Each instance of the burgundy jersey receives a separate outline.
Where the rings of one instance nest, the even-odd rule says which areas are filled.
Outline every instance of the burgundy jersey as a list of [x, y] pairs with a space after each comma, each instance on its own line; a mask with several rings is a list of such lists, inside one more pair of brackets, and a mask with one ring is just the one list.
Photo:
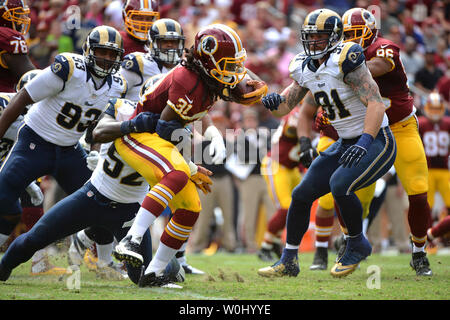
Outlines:
[[[195, 72], [191, 71], [180, 65], [171, 70], [160, 80], [156, 84], [145, 91], [141, 100], [138, 104], [136, 109], [135, 114], [142, 112], [149, 111], [154, 113], [161, 114], [164, 108], [168, 105], [187, 123], [192, 122], [204, 116], [212, 106], [214, 102], [209, 97], [206, 93], [206, 87]], [[207, 97], [204, 102], [205, 96]]]
[[400, 59], [400, 49], [396, 44], [389, 40], [379, 37], [363, 52], [367, 61], [368, 61], [376, 57], [380, 57], [388, 60], [391, 64], [391, 71], [374, 79], [378, 85], [380, 93], [387, 108], [386, 113], [389, 119], [389, 123], [393, 124], [405, 118], [413, 112], [413, 99], [409, 92], [409, 89], [407, 85], [407, 77]]
[[450, 117], [446, 116], [440, 121], [438, 123], [434, 123], [424, 116], [419, 116], [419, 131], [422, 139], [429, 168], [435, 168], [448, 169], [449, 146], [450, 142]]
[[290, 169], [295, 167], [299, 165], [299, 160], [300, 148], [298, 143], [297, 130], [297, 126], [299, 114], [299, 108], [295, 107], [290, 113], [284, 116], [281, 120], [280, 126], [278, 130], [280, 130], [274, 137], [272, 143], [272, 149], [268, 152], [268, 156], [277, 161], [282, 165]]
[[134, 52], [141, 52], [146, 53], [145, 45], [146, 43], [135, 38], [125, 31], [120, 31], [121, 36], [122, 36], [124, 48], [125, 51], [123, 56], [125, 57], [127, 55]]
[[0, 92], [15, 92], [15, 86], [18, 79], [15, 79], [9, 69], [14, 66], [7, 66], [3, 58], [3, 54], [24, 55], [28, 55], [28, 47], [24, 37], [21, 33], [12, 29], [4, 27], [0, 27]]

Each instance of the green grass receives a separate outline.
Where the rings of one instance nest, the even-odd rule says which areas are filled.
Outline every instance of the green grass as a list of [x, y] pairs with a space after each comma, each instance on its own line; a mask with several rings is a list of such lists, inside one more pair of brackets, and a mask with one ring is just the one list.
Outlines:
[[[81, 271], [80, 290], [72, 290], [67, 288], [67, 276], [61, 279], [54, 276], [30, 276], [30, 262], [23, 264], [14, 270], [9, 280], [0, 284], [0, 300], [206, 300], [374, 300], [448, 300], [450, 296], [450, 256], [429, 255], [429, 258], [434, 274], [431, 278], [417, 277], [409, 266], [410, 255], [387, 256], [373, 255], [361, 264], [361, 268], [345, 278], [339, 279], [332, 278], [328, 271], [310, 271], [309, 267], [313, 257], [311, 253], [303, 253], [299, 254], [301, 271], [297, 278], [283, 278], [271, 279], [258, 277], [257, 270], [270, 264], [259, 261], [255, 255], [219, 253], [213, 256], [197, 255], [188, 255], [188, 262], [194, 266], [207, 272], [204, 276], [187, 275], [186, 280], [183, 284], [183, 289], [139, 288], [130, 281], [108, 281], [96, 278], [96, 274], [82, 266]], [[380, 270], [380, 289], [368, 289], [367, 284], [369, 276], [367, 270], [370, 265], [378, 266]], [[65, 257], [59, 257], [52, 261], [59, 266], [67, 266]], [[329, 269], [336, 255], [331, 253], [329, 259]]]

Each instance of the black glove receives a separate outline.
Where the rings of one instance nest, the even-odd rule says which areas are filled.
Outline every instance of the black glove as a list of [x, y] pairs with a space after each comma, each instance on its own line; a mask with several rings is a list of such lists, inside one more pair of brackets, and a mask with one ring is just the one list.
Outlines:
[[279, 105], [285, 100], [282, 96], [277, 93], [271, 93], [267, 95], [263, 97], [262, 97], [261, 101], [265, 108], [269, 109], [271, 111], [277, 110]]
[[156, 126], [160, 116], [161, 115], [150, 112], [142, 112], [138, 114], [132, 119], [127, 121], [123, 121], [121, 125], [121, 132], [125, 135], [131, 133], [137, 133], [148, 132], [152, 133], [155, 132]]
[[339, 164], [342, 164], [343, 168], [347, 167], [350, 168], [358, 165], [361, 160], [367, 153], [370, 146], [374, 139], [370, 134], [364, 133], [359, 139], [356, 144], [350, 146], [343, 154], [339, 160]]
[[300, 147], [300, 161], [302, 165], [306, 168], [309, 168], [312, 162], [318, 155], [316, 149], [312, 147], [310, 138], [306, 137], [300, 137], [299, 141]]

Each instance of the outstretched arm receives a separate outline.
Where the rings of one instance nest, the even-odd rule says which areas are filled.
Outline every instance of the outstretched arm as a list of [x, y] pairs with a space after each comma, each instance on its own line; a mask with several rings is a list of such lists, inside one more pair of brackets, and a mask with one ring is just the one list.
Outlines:
[[301, 86], [294, 80], [288, 87], [284, 89], [280, 96], [278, 93], [272, 93], [263, 98], [262, 102], [265, 107], [271, 110], [276, 117], [281, 117], [289, 113], [296, 105], [300, 103], [309, 90], [306, 88]]

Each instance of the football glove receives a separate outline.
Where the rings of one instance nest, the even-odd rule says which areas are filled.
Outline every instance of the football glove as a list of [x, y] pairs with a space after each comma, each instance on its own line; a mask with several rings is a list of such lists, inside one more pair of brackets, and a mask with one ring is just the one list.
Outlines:
[[98, 151], [92, 150], [94, 151], [90, 151], [87, 157], [86, 156], [87, 167], [92, 171], [94, 171], [97, 165], [99, 159], [99, 155]]
[[279, 105], [286, 100], [283, 97], [277, 93], [270, 93], [262, 98], [261, 101], [265, 108], [269, 109], [271, 111], [277, 110]]
[[302, 165], [306, 168], [309, 168], [312, 162], [318, 155], [316, 149], [312, 147], [310, 138], [306, 137], [300, 137], [299, 141], [300, 147], [300, 161]]
[[216, 127], [212, 125], [207, 128], [204, 133], [204, 138], [211, 141], [209, 148], [209, 154], [212, 158], [212, 164], [222, 164], [224, 159], [226, 158], [226, 149], [225, 145], [224, 140], [220, 132]]
[[339, 164], [341, 164], [345, 168], [350, 168], [358, 165], [362, 158], [367, 154], [368, 150], [374, 139], [370, 134], [363, 133], [357, 142], [357, 143], [348, 147], [339, 160]]
[[44, 199], [44, 196], [42, 191], [40, 187], [34, 182], [32, 182], [26, 189], [26, 191], [30, 197], [31, 202], [34, 206], [38, 206], [42, 204]]
[[212, 180], [208, 177], [214, 174], [209, 170], [201, 166], [198, 166], [191, 162], [190, 161], [189, 166], [191, 170], [191, 176], [190, 178], [203, 193], [206, 194], [210, 193], [211, 191]]

